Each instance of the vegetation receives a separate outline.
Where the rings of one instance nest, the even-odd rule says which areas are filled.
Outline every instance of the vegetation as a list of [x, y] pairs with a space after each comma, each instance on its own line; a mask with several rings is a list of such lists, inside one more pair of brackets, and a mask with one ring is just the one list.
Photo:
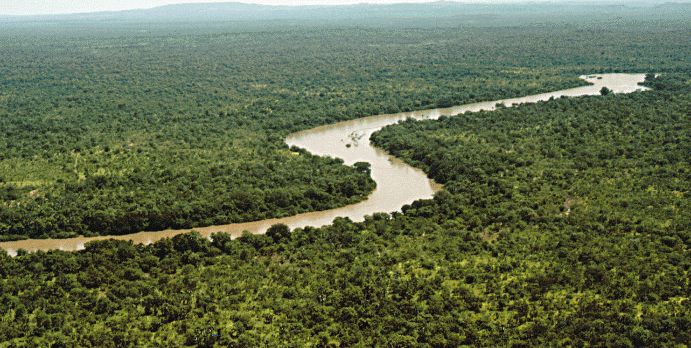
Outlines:
[[691, 83], [690, 30], [611, 30], [594, 26], [586, 30], [568, 24], [501, 28], [315, 28], [260, 32], [92, 37], [74, 30], [60, 37], [0, 35], [0, 201], [0, 232], [5, 239], [111, 233], [249, 220], [328, 208], [357, 201], [373, 188], [365, 162], [347, 168], [339, 159], [319, 158], [281, 143], [288, 132], [365, 115], [496, 99], [576, 85], [578, 74], [614, 71], [662, 72], [661, 77], [647, 76], [650, 91], [619, 95], [604, 91], [598, 97], [564, 98], [425, 122], [403, 122], [374, 133], [372, 141], [446, 185], [434, 198], [404, 206], [401, 213], [375, 213], [360, 224], [338, 217], [331, 226], [291, 230], [276, 224], [263, 235], [246, 234], [234, 240], [222, 233], [208, 240], [193, 232], [146, 245], [110, 240], [91, 242], [81, 251], [18, 252], [16, 258], [0, 252], [0, 347], [247, 347], [251, 346], [496, 347], [684, 347], [691, 341], [690, 234], [691, 150]]
[[275, 225], [264, 235], [246, 235], [235, 240], [218, 233], [211, 242], [190, 232], [146, 246], [114, 241], [92, 242], [82, 251], [70, 253], [52, 251], [2, 258], [3, 339], [16, 345], [115, 346], [419, 346], [423, 347], [490, 346], [682, 346], [690, 340], [689, 241], [691, 171], [689, 157], [691, 75], [667, 74], [647, 82], [656, 90], [634, 94], [560, 99], [491, 112], [471, 113], [437, 121], [408, 122], [388, 127], [372, 136], [375, 142], [427, 171], [447, 186], [431, 200], [420, 200], [391, 215], [378, 212], [361, 224], [338, 218], [330, 227], [290, 230], [284, 225]]
[[[495, 57], [501, 46], [483, 44], [484, 40], [516, 41], [500, 31], [473, 40], [460, 50], [456, 45], [473, 37], [458, 28], [441, 32], [419, 29], [403, 32], [392, 30], [341, 29], [337, 30], [297, 30], [289, 32], [229, 33], [168, 37], [22, 37], [29, 45], [18, 45], [13, 37], [0, 38], [3, 90], [0, 99], [0, 200], [0, 235], [4, 239], [67, 237], [79, 235], [124, 234], [133, 232], [258, 220], [341, 206], [364, 198], [374, 187], [370, 179], [332, 159], [317, 159], [304, 152], [289, 151], [281, 140], [289, 132], [328, 123], [375, 114], [427, 108], [534, 93], [582, 83], [566, 65], [547, 70], [526, 60], [526, 66]], [[541, 46], [549, 57], [547, 41]]]
[[[410, 346], [431, 347], [484, 346], [682, 346], [690, 340], [689, 242], [691, 171], [688, 155], [689, 137], [690, 76], [666, 76], [650, 82], [658, 90], [633, 94], [558, 100], [425, 122], [408, 122], [383, 129], [372, 138], [447, 184], [433, 199], [418, 201], [395, 214], [377, 213], [358, 224], [338, 217], [330, 227], [289, 230], [285, 225], [275, 225], [264, 235], [245, 235], [232, 241], [226, 234], [215, 234], [211, 242], [192, 232], [146, 246], [117, 241], [96, 241], [77, 252], [49, 251], [1, 258], [3, 322], [0, 339], [8, 346], [260, 346]], [[417, 150], [433, 154], [415, 161]], [[458, 167], [435, 171], [441, 165]]]
[[350, 28], [164, 36], [93, 37], [70, 32], [62, 36], [4, 36], [0, 39], [3, 89], [0, 95], [0, 236], [3, 240], [112, 234], [249, 221], [341, 206], [364, 198], [374, 185], [356, 170], [344, 168], [338, 161], [314, 158], [303, 151], [297, 155], [286, 148], [281, 139], [289, 132], [368, 115], [446, 106], [536, 93], [581, 84], [578, 74], [617, 71], [674, 71], [685, 67], [688, 32], [644, 33], [552, 27], [548, 30], [531, 27], [505, 28], [365, 29]]

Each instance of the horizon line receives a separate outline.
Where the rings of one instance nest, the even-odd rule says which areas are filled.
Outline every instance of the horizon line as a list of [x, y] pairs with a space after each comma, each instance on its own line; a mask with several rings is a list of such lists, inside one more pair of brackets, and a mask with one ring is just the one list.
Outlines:
[[[156, 5], [148, 7], [138, 7], [119, 9], [106, 9], [89, 11], [34, 13], [21, 13], [17, 14], [7, 13], [0, 13], [1, 17], [31, 17], [54, 16], [86, 15], [104, 13], [114, 13], [136, 11], [144, 11], [173, 6], [196, 5], [227, 4], [234, 4], [251, 5], [265, 7], [303, 8], [312, 7], [342, 7], [364, 5], [382, 5], [386, 6], [399, 5], [419, 5], [439, 3], [451, 3], [475, 5], [492, 4], [490, 5], [527, 4], [554, 4], [558, 3], [573, 4], [586, 3], [590, 4], [595, 2], [600, 4], [615, 3], [631, 3], [625, 0], [607, 0], [603, 1], [593, 0], [476, 0], [412, 0], [402, 0], [394, 2], [380, 2], [383, 0], [365, 1], [359, 1], [341, 0], [348, 3], [317, 3], [325, 0], [314, 0], [315, 3], [309, 4], [266, 4], [266, 0], [214, 1], [208, 1], [208, 0], [196, 2], [188, 0], [184, 2], [176, 2], [168, 4]], [[638, 3], [689, 2], [690, 0], [685, 1], [649, 0], [639, 0], [632, 3]]]

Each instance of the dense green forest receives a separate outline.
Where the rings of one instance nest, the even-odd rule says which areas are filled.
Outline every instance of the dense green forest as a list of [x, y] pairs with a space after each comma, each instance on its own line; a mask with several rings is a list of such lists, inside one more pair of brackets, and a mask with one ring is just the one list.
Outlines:
[[359, 224], [340, 217], [327, 227], [294, 229], [275, 224], [265, 235], [246, 234], [236, 240], [223, 233], [206, 240], [193, 232], [146, 245], [110, 240], [90, 242], [80, 251], [19, 252], [15, 258], [0, 249], [0, 347], [535, 347], [686, 347], [691, 341], [691, 210], [689, 196], [691, 189], [691, 33], [687, 21], [675, 20], [671, 30], [655, 18], [618, 29], [607, 22], [537, 22], [523, 26], [495, 25], [342, 27], [324, 26], [241, 31], [236, 24], [215, 23], [205, 30], [198, 24], [156, 23], [157, 32], [108, 32], [106, 24], [83, 28], [71, 22], [50, 26], [49, 32], [0, 26], [0, 235], [3, 240], [109, 234], [255, 220], [335, 207], [362, 200], [375, 186], [367, 174], [336, 159], [317, 157], [282, 143], [288, 133], [324, 124], [371, 115], [519, 96], [583, 84], [577, 75], [604, 72], [656, 72], [645, 81], [652, 91], [555, 100], [422, 122], [407, 121], [376, 132], [371, 141], [446, 185], [433, 199], [417, 201], [398, 212], [374, 213]]
[[462, 27], [427, 29], [296, 29], [291, 31], [237, 32], [196, 35], [93, 37], [86, 33], [57, 36], [0, 36], [0, 133], [0, 235], [4, 240], [85, 235], [113, 234], [250, 221], [336, 207], [360, 200], [374, 188], [367, 175], [331, 159], [322, 159], [287, 149], [281, 139], [290, 132], [328, 123], [370, 115], [446, 106], [529, 94], [583, 84], [577, 77], [581, 73], [617, 71], [665, 71], [683, 68], [688, 54], [688, 32], [646, 33], [554, 27], [547, 30], [533, 27], [493, 28]]
[[[436, 121], [408, 122], [386, 128], [373, 136], [374, 141], [447, 183], [431, 200], [421, 200], [403, 208], [403, 213], [376, 213], [359, 224], [340, 217], [327, 227], [290, 230], [285, 225], [275, 225], [264, 235], [246, 234], [232, 241], [228, 235], [216, 233], [210, 241], [191, 232], [145, 246], [119, 241], [97, 241], [76, 252], [39, 252], [0, 259], [2, 320], [0, 346], [111, 347], [231, 346], [301, 347], [376, 346], [384, 347], [537, 346], [572, 347], [684, 347], [691, 341], [690, 222], [691, 165], [688, 154], [691, 125], [691, 75], [667, 73], [647, 83], [656, 90], [632, 94], [560, 99], [490, 112], [470, 113]], [[432, 154], [419, 160], [419, 153]]]
[[508, 29], [468, 27], [424, 29], [392, 29], [324, 28], [281, 31], [149, 36], [94, 37], [85, 32], [60, 36], [0, 35], [0, 201], [0, 236], [3, 240], [112, 234], [250, 221], [336, 207], [363, 199], [375, 186], [365, 175], [336, 161], [289, 151], [281, 140], [289, 132], [363, 116], [438, 107], [531, 94], [583, 84], [576, 76], [585, 73], [623, 71], [674, 71], [686, 67], [690, 44], [688, 31], [658, 32], [628, 32], [553, 25], [546, 28], [529, 26]]

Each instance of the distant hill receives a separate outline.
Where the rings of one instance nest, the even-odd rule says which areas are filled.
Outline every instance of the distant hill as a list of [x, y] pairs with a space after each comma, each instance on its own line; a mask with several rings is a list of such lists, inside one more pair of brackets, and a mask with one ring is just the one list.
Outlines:
[[71, 22], [88, 23], [163, 23], [180, 22], [201, 24], [209, 22], [233, 22], [239, 27], [251, 27], [257, 25], [276, 27], [284, 26], [345, 25], [370, 26], [413, 26], [417, 27], [470, 25], [497, 26], [515, 25], [545, 22], [569, 22], [587, 20], [613, 20], [634, 21], [639, 18], [649, 19], [655, 17], [661, 20], [673, 20], [677, 18], [688, 18], [691, 8], [690, 2], [676, 3], [652, 0], [636, 2], [613, 1], [609, 2], [553, 2], [491, 3], [470, 3], [442, 1], [429, 3], [407, 4], [368, 4], [329, 6], [276, 6], [249, 4], [234, 2], [218, 3], [179, 4], [162, 6], [148, 9], [57, 15], [23, 16], [0, 16], [0, 28], [10, 26], [42, 27]]
[[226, 3], [196, 3], [167, 5], [148, 9], [57, 15], [23, 16], [10, 16], [0, 17], [6, 20], [20, 20], [24, 21], [37, 20], [142, 20], [165, 21], [204, 20], [264, 20], [287, 19], [337, 19], [377, 17], [399, 17], [397, 18], [428, 16], [449, 16], [448, 10], [459, 11], [466, 9], [483, 7], [478, 5], [471, 5], [449, 2], [442, 2], [422, 4], [396, 4], [388, 5], [366, 4], [334, 6], [274, 6], [228, 2]]

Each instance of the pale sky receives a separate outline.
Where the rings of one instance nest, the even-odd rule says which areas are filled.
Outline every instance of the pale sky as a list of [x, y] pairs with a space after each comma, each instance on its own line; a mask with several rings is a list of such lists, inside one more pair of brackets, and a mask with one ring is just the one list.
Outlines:
[[[193, 0], [0, 0], [0, 15], [22, 15], [55, 14], [76, 13], [106, 11], [115, 11], [135, 9], [145, 9], [169, 4], [186, 3], [231, 2], [233, 1]], [[235, 2], [251, 3], [269, 5], [343, 5], [363, 3], [389, 4], [394, 3], [416, 3], [431, 2], [437, 0], [235, 0]], [[515, 2], [521, 0], [463, 0], [459, 2]]]

